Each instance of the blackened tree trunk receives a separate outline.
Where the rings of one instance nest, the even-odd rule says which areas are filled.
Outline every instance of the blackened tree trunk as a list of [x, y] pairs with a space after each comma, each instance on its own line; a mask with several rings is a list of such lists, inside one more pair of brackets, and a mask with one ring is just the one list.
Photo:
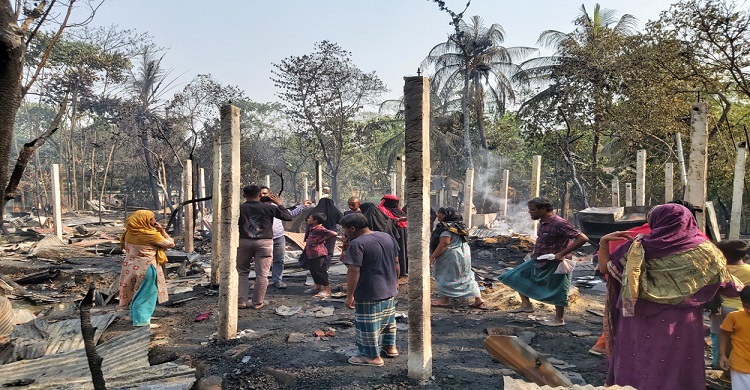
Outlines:
[[16, 114], [22, 101], [22, 89], [21, 78], [23, 70], [23, 61], [25, 53], [24, 35], [22, 30], [18, 25], [9, 0], [0, 0], [0, 142], [0, 220], [4, 212], [5, 204], [14, 197], [8, 197], [5, 190], [5, 185], [9, 180], [9, 172], [8, 168]]
[[149, 184], [153, 199], [153, 206], [155, 210], [161, 209], [161, 204], [159, 198], [159, 187], [157, 181], [157, 173], [151, 153], [148, 130], [142, 130], [141, 138], [144, 155], [149, 177]]

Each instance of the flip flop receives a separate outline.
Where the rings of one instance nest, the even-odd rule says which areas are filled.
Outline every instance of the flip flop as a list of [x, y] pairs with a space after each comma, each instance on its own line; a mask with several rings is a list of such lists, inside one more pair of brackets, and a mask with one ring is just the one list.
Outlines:
[[263, 303], [258, 304], [251, 307], [255, 310], [258, 310], [264, 307], [266, 305]]
[[565, 326], [566, 324], [564, 321], [561, 323], [552, 322], [551, 320], [545, 320], [540, 322], [541, 325], [552, 327], [558, 327]]
[[385, 350], [381, 350], [382, 354], [380, 355], [390, 358], [395, 358], [399, 356], [401, 355], [398, 352], [394, 353], [390, 353]]
[[485, 310], [489, 310], [490, 309], [486, 302], [482, 302], [481, 304], [470, 304], [469, 307], [475, 309]]
[[589, 353], [597, 356], [601, 356], [601, 357], [605, 356], [604, 353], [597, 351], [592, 348], [588, 351]]
[[449, 303], [443, 303], [437, 300], [433, 300], [435, 301], [431, 301], [431, 306], [434, 307], [451, 307], [453, 306]]
[[348, 359], [348, 363], [353, 365], [368, 366], [380, 367], [384, 365], [384, 362], [379, 363], [370, 363], [362, 359], [361, 357], [357, 356], [353, 356]]
[[238, 305], [238, 309], [248, 309], [248, 307], [249, 307], [247, 303], [241, 303], [239, 304]]
[[321, 293], [323, 292], [313, 295], [314, 298], [324, 299], [332, 297], [330, 293]]

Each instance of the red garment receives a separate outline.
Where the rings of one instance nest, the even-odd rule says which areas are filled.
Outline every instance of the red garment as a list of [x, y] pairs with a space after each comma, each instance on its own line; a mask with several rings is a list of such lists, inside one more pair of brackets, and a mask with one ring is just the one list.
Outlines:
[[326, 240], [324, 239], [335, 232], [327, 229], [321, 225], [315, 225], [309, 227], [308, 235], [306, 240], [305, 253], [308, 259], [314, 259], [328, 254], [328, 251], [325, 245]]
[[[633, 233], [633, 237], [639, 234], [643, 234], [645, 235], [651, 232], [651, 230], [647, 222], [642, 225], [628, 230], [627, 232]], [[627, 240], [620, 240], [616, 241], [609, 241], [609, 253], [612, 254], [619, 246], [629, 242], [631, 242]]]
[[388, 203], [398, 202], [398, 198], [392, 195], [386, 195], [380, 203], [378, 207], [383, 213], [395, 222], [398, 228], [407, 228], [407, 221], [399, 221], [399, 217], [405, 217], [406, 213], [402, 209], [398, 207], [386, 207], [386, 201], [391, 201]]

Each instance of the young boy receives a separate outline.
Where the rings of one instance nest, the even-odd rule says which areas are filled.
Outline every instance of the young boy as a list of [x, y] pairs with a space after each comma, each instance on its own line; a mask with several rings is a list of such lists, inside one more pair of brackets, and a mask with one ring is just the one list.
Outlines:
[[[745, 263], [747, 255], [747, 245], [744, 241], [736, 240], [725, 240], [715, 244], [722, 252], [727, 260], [727, 267], [730, 273], [745, 285], [750, 285], [750, 265]], [[710, 330], [711, 334], [713, 358], [712, 365], [713, 369], [720, 369], [719, 360], [719, 341], [720, 325], [728, 313], [742, 309], [742, 303], [739, 298], [733, 298], [721, 297], [721, 305], [717, 305], [719, 310], [712, 308]]]
[[[740, 294], [740, 297], [742, 305], [742, 309], [729, 313], [721, 325], [721, 329], [719, 346], [720, 352], [720, 364], [723, 369], [731, 369], [732, 390], [745, 389], [750, 389], [750, 286], [745, 286]], [[731, 353], [728, 358], [727, 353], [730, 343], [731, 336]]]
[[335, 232], [327, 229], [321, 225], [327, 218], [326, 214], [318, 212], [312, 212], [307, 219], [307, 223], [309, 226], [308, 236], [306, 242], [305, 253], [308, 259], [309, 263], [310, 272], [315, 284], [314, 288], [305, 291], [309, 293], [316, 292], [315, 298], [327, 298], [331, 296], [327, 267], [325, 261], [328, 252], [325, 243], [328, 239], [339, 235]]

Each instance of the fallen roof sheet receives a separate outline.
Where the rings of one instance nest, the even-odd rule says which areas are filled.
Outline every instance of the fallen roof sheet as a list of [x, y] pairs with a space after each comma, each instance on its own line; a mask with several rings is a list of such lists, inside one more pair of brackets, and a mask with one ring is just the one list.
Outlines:
[[574, 390], [628, 390], [637, 390], [629, 386], [618, 386], [616, 385], [607, 387], [601, 386], [596, 387], [591, 385], [575, 385], [567, 387], [557, 386], [559, 387], [551, 387], [547, 385], [541, 386], [534, 383], [530, 383], [520, 379], [515, 379], [507, 376], [503, 376], [504, 388], [506, 390], [565, 390], [569, 389]]
[[[76, 318], [53, 323], [49, 323], [43, 319], [39, 319], [16, 326], [8, 338], [13, 346], [13, 353], [0, 355], [0, 364], [22, 360], [27, 360], [39, 358], [43, 356], [69, 352], [85, 348], [81, 332], [80, 319]], [[94, 342], [98, 341], [104, 331], [118, 316], [114, 313], [91, 317], [91, 325], [97, 329], [94, 336]]]
[[[148, 349], [150, 341], [150, 328], [140, 327], [132, 331], [116, 336], [97, 347], [97, 352], [103, 359], [102, 368], [108, 388], [134, 388], [189, 389], [195, 380], [195, 369], [187, 366], [168, 363], [150, 367], [148, 359]], [[23, 380], [31, 380], [35, 382], [19, 388], [28, 389], [86, 389], [93, 388], [85, 351], [83, 349], [71, 352], [47, 356], [37, 359], [17, 362], [0, 366], [0, 385]]]

